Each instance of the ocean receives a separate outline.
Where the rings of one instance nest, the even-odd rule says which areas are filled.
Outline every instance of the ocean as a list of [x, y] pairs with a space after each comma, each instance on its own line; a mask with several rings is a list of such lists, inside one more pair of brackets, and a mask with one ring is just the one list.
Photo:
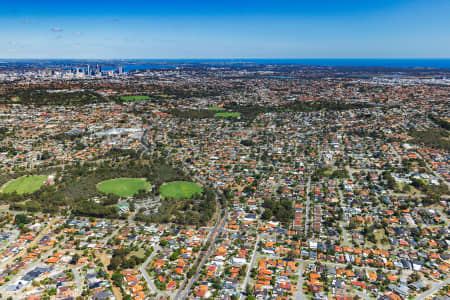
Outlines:
[[369, 58], [361, 59], [347, 58], [343, 59], [331, 58], [320, 58], [315, 59], [309, 58], [283, 59], [263, 59], [238, 58], [234, 59], [122, 59], [100, 60], [50, 60], [28, 60], [24, 59], [18, 60], [7, 60], [1, 61], [2, 64], [17, 63], [23, 64], [28, 63], [50, 65], [56, 65], [63, 64], [67, 67], [75, 63], [79, 66], [90, 64], [93, 65], [100, 64], [104, 70], [116, 69], [119, 65], [123, 65], [123, 71], [128, 72], [134, 70], [158, 69], [165, 68], [169, 69], [192, 64], [206, 64], [214, 66], [230, 65], [263, 64], [293, 65], [316, 66], [337, 66], [360, 67], [380, 67], [403, 68], [422, 68], [445, 69], [450, 69], [450, 58], [439, 58], [398, 59], [375, 59]]
[[450, 59], [142, 59], [140, 60], [124, 60], [119, 63], [123, 65], [124, 71], [128, 72], [134, 70], [159, 69], [164, 68], [170, 69], [189, 64], [207, 64], [215, 66], [228, 65], [263, 64], [293, 65], [316, 66], [337, 66], [360, 67], [380, 67], [403, 68], [422, 68], [445, 69], [450, 69]]

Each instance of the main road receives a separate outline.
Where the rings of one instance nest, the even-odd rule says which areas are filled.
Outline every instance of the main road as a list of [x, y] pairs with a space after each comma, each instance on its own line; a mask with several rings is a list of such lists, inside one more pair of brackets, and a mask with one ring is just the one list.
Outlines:
[[[202, 257], [202, 252], [198, 255], [193, 265], [193, 266], [197, 265], [197, 269], [194, 275], [190, 280], [186, 277], [179, 289], [174, 299], [184, 299], [188, 294], [193, 285], [197, 280], [199, 276], [201, 270], [203, 266], [211, 254], [216, 242], [217, 238], [225, 225], [228, 214], [228, 207], [226, 207], [226, 203], [222, 203], [220, 196], [216, 193], [215, 193], [217, 201], [219, 202], [220, 208], [220, 217], [217, 222], [213, 230], [210, 234], [208, 241], [210, 244], [209, 248], [206, 254]], [[141, 143], [145, 149], [143, 154], [150, 151], [150, 144], [146, 140], [151, 127], [148, 127], [144, 130], [140, 140]], [[202, 179], [196, 176], [192, 176], [203, 185], [206, 186], [206, 182]], [[185, 166], [183, 166], [183, 170], [186, 172], [187, 170]], [[146, 278], [145, 273], [141, 271]], [[152, 284], [149, 285], [149, 289], [150, 288]]]
[[[212, 231], [208, 240], [211, 243], [207, 252], [203, 257], [198, 265], [195, 273], [188, 283], [186, 288], [185, 286], [187, 278], [183, 283], [178, 292], [175, 299], [185, 299], [189, 294], [189, 292], [193, 285], [199, 278], [200, 272], [207, 260], [210, 256], [213, 250], [218, 237], [224, 226], [228, 215], [228, 210], [229, 209], [225, 208], [225, 212], [221, 218], [216, 225], [213, 231]], [[201, 253], [200, 253], [194, 265], [196, 264], [197, 260], [201, 258]]]
[[309, 223], [310, 205], [310, 200], [311, 202], [310, 195], [311, 177], [309, 175], [306, 190], [306, 199], [305, 218], [305, 232], [304, 234], [306, 238], [308, 235], [309, 227]]

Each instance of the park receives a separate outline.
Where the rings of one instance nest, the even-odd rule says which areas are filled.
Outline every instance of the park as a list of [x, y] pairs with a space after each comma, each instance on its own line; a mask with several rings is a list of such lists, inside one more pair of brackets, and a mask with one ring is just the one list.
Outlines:
[[165, 198], [172, 198], [177, 200], [185, 198], [189, 198], [196, 194], [202, 194], [203, 190], [200, 185], [192, 182], [180, 181], [175, 181], [173, 182], [165, 183], [161, 186], [160, 191], [161, 196]]
[[97, 185], [97, 189], [102, 192], [106, 194], [114, 194], [121, 197], [131, 197], [136, 194], [141, 190], [149, 191], [150, 185], [145, 179], [141, 178], [118, 178], [109, 180], [101, 182]]
[[23, 176], [9, 182], [3, 187], [2, 192], [5, 193], [11, 193], [15, 192], [20, 195], [25, 194], [29, 194], [34, 192], [40, 189], [47, 177], [46, 175], [32, 175], [30, 176]]

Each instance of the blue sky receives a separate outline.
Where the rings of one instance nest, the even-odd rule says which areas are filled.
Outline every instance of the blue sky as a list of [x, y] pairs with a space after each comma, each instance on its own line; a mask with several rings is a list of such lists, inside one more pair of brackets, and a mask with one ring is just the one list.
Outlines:
[[40, 1], [16, 0], [3, 2], [0, 8], [0, 58], [223, 58], [450, 58], [450, 0], [387, 0], [285, 1], [247, 0], [209, 1], [151, 1], [117, 0]]

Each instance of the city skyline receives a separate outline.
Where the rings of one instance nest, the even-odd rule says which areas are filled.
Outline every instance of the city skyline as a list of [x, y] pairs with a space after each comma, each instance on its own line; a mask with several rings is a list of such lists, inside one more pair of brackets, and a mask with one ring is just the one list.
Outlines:
[[303, 1], [261, 1], [229, 2], [225, 4], [196, 1], [191, 2], [173, 1], [169, 3], [135, 1], [124, 3], [116, 1], [91, 3], [86, 1], [80, 1], [75, 5], [51, 1], [40, 3], [25, 1], [4, 4], [0, 14], [0, 25], [3, 29], [0, 41], [4, 46], [0, 48], [0, 58], [7, 59], [55, 58], [94, 59], [134, 58], [139, 59], [170, 59], [282, 58], [449, 58], [450, 40], [446, 37], [450, 22], [447, 17], [450, 10], [450, 3], [446, 1], [399, 1], [379, 1], [370, 4], [357, 1], [323, 1], [314, 4]]

